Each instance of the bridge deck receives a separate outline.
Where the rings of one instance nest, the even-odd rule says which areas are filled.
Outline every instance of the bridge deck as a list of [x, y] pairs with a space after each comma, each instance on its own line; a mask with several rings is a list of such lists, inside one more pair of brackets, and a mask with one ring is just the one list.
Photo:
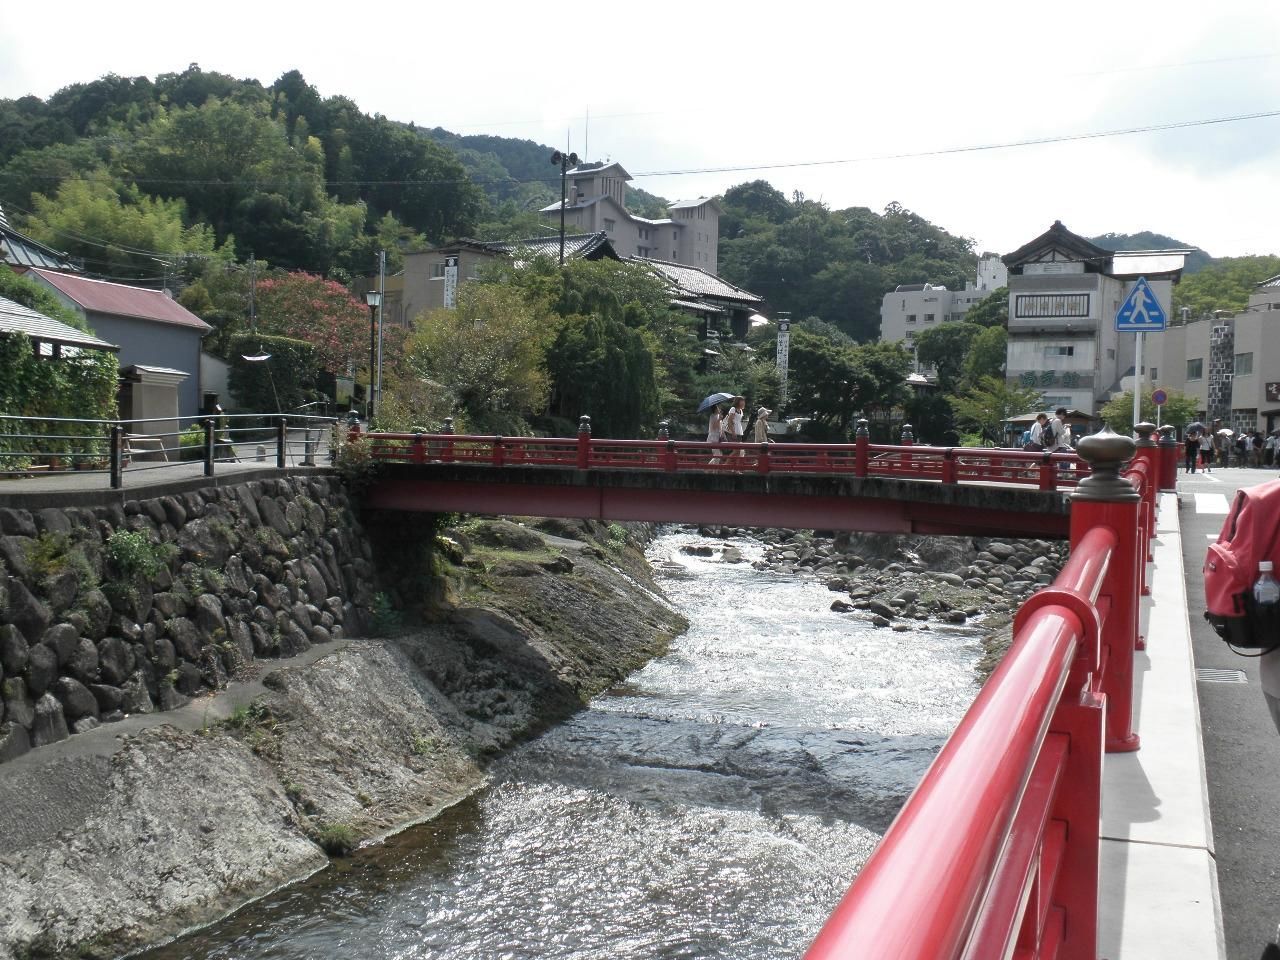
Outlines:
[[661, 521], [896, 533], [1067, 538], [1071, 505], [1065, 493], [1004, 484], [947, 484], [936, 481], [842, 475], [733, 472], [639, 472], [623, 468], [582, 470], [526, 465], [500, 467], [437, 462], [431, 463], [383, 463], [366, 501], [374, 508], [427, 512], [456, 512], [587, 518], [605, 521]]

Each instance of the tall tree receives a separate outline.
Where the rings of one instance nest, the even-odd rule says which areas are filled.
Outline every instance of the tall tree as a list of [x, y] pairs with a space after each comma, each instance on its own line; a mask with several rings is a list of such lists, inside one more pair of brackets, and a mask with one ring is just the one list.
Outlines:
[[1004, 424], [1009, 418], [1043, 408], [1042, 394], [1034, 389], [1017, 386], [1000, 377], [984, 377], [971, 385], [960, 395], [951, 399], [957, 422], [979, 436], [982, 441], [998, 446], [1004, 439]]

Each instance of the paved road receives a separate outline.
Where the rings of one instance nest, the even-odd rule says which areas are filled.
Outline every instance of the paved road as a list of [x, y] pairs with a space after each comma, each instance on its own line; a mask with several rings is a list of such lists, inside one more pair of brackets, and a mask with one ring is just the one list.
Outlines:
[[[1280, 739], [1268, 713], [1259, 684], [1257, 659], [1235, 655], [1204, 620], [1203, 558], [1208, 543], [1217, 537], [1235, 490], [1277, 478], [1275, 470], [1229, 468], [1191, 475], [1180, 474], [1178, 485], [1187, 596], [1203, 734], [1211, 816], [1228, 960], [1258, 960], [1266, 944], [1276, 938], [1280, 917]], [[1204, 679], [1205, 668], [1243, 672], [1245, 682], [1217, 682]]]

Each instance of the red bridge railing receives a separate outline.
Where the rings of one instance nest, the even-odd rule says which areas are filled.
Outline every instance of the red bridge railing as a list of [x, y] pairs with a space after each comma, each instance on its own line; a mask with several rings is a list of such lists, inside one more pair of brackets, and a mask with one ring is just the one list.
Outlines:
[[386, 462], [457, 463], [493, 466], [545, 466], [593, 470], [839, 475], [929, 481], [947, 484], [970, 483], [1001, 483], [1031, 486], [1047, 491], [1075, 487], [1088, 473], [1088, 465], [1073, 453], [1032, 452], [999, 448], [935, 447], [912, 444], [908, 427], [902, 444], [871, 444], [864, 420], [853, 444], [747, 443], [710, 443], [702, 441], [675, 441], [662, 436], [654, 440], [597, 439], [591, 436], [589, 418], [583, 416], [577, 438], [557, 438], [457, 435], [447, 430], [439, 433], [349, 433], [350, 438], [366, 437], [375, 459]]
[[1072, 496], [1070, 558], [1052, 585], [1031, 596], [1015, 617], [1013, 644], [809, 950], [805, 960], [983, 960], [1002, 957], [1089, 960], [1097, 959], [1098, 850], [1103, 752], [1136, 750], [1140, 740], [1132, 728], [1133, 653], [1138, 641], [1139, 602], [1165, 451], [1150, 439], [1154, 426], [1140, 423], [1138, 443], [1106, 430], [1081, 440], [1078, 448], [1093, 470]]

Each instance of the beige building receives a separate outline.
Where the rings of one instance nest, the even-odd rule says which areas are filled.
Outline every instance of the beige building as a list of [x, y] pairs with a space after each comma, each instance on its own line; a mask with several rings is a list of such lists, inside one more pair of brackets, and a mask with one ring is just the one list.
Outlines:
[[1171, 327], [1165, 333], [1151, 336], [1148, 367], [1152, 384], [1182, 392], [1197, 399], [1199, 416], [1207, 422], [1216, 419], [1235, 430], [1272, 430], [1280, 428], [1280, 275], [1260, 283], [1251, 296], [1245, 311], [1234, 316], [1221, 315]]
[[[1115, 316], [1137, 278], [1144, 276], [1167, 317], [1171, 308], [1172, 286], [1180, 277], [1188, 250], [1108, 251], [1071, 232], [1057, 220], [1048, 231], [1002, 259], [1009, 270], [1009, 311], [1006, 377], [1022, 386], [1041, 390], [1047, 408], [1065, 407], [1094, 415], [1110, 397], [1132, 386], [1136, 334], [1116, 332]], [[1150, 359], [1152, 344], [1160, 335], [1147, 334], [1146, 356]], [[1151, 360], [1146, 359], [1143, 381], [1149, 387]]]
[[[565, 232], [584, 234], [603, 232], [619, 256], [664, 260], [693, 266], [713, 274], [718, 272], [718, 222], [723, 209], [715, 199], [703, 197], [669, 204], [669, 218], [649, 219], [635, 216], [625, 208], [625, 185], [632, 178], [619, 163], [580, 164], [567, 172], [567, 198], [564, 206]], [[561, 204], [558, 200], [540, 211], [550, 226], [559, 229]]]
[[[922, 332], [933, 328], [944, 322], [961, 320], [970, 308], [1007, 283], [1008, 273], [998, 254], [984, 253], [978, 260], [975, 282], [966, 282], [964, 291], [950, 291], [946, 286], [927, 283], [900, 285], [883, 297], [881, 306], [880, 340], [888, 342], [904, 342], [908, 349], [914, 350], [916, 337]], [[931, 372], [922, 369], [917, 361], [916, 372]]]

